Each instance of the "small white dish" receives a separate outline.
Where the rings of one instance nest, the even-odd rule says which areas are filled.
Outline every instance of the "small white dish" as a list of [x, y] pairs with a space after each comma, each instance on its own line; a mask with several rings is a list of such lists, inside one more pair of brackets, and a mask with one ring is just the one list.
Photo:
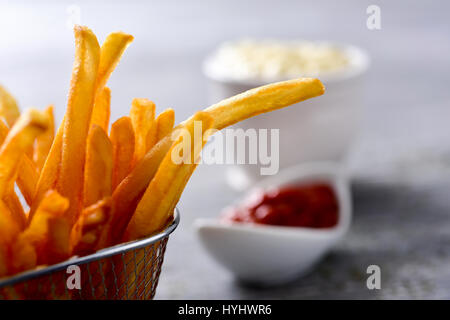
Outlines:
[[227, 269], [243, 282], [261, 285], [272, 285], [286, 282], [298, 277], [311, 269], [345, 234], [349, 228], [352, 214], [350, 189], [348, 181], [337, 165], [329, 163], [311, 163], [288, 168], [276, 175], [262, 181], [254, 187], [265, 189], [290, 185], [302, 185], [314, 182], [323, 182], [329, 184], [333, 189], [338, 200], [339, 214], [338, 224], [334, 228], [320, 229], [297, 227], [271, 226], [260, 224], [229, 223], [220, 221], [216, 219], [197, 219], [194, 224], [199, 238], [206, 251], [220, 264]]

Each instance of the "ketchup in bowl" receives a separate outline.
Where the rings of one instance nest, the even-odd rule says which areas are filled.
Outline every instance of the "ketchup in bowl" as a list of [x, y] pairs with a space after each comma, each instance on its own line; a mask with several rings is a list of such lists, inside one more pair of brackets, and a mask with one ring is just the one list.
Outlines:
[[222, 220], [230, 222], [254, 223], [281, 226], [305, 227], [314, 228], [330, 228], [336, 226], [338, 219], [338, 201], [333, 189], [327, 184], [318, 183], [316, 184], [297, 186], [285, 186], [280, 188], [268, 190], [257, 190], [240, 206], [228, 209], [224, 212]]

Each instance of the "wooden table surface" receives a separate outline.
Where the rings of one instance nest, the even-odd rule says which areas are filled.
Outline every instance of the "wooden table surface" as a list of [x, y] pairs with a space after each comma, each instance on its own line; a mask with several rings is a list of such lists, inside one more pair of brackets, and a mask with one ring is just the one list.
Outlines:
[[[382, 13], [382, 30], [370, 31], [366, 28], [366, 9], [373, 1], [319, 2], [312, 4], [302, 1], [246, 1], [230, 0], [219, 3], [208, 1], [173, 1], [113, 3], [77, 1], [81, 14], [81, 22], [88, 25], [103, 39], [109, 31], [121, 29], [135, 35], [135, 40], [111, 79], [113, 118], [126, 113], [133, 97], [147, 97], [155, 101], [159, 109], [174, 107], [179, 121], [207, 104], [206, 81], [200, 71], [202, 59], [221, 41], [247, 36], [281, 38], [327, 39], [356, 44], [367, 49], [374, 60], [368, 78], [364, 120], [360, 135], [349, 157], [352, 179], [354, 219], [351, 229], [344, 241], [307, 276], [282, 287], [259, 289], [242, 286], [205, 254], [194, 235], [192, 223], [196, 217], [213, 217], [240, 195], [227, 187], [223, 178], [224, 166], [199, 166], [179, 204], [183, 221], [170, 240], [157, 295], [159, 299], [185, 298], [190, 299], [247, 299], [274, 298], [291, 299], [332, 298], [450, 298], [450, 89], [450, 41], [449, 3], [438, 1], [377, 1]], [[67, 26], [68, 8], [74, 1], [42, 2], [0, 1], [0, 82], [16, 94], [22, 107], [55, 104], [57, 118], [61, 119], [64, 111], [73, 57], [73, 38]], [[380, 265], [382, 272], [382, 289], [370, 291], [366, 287], [366, 267], [371, 264]]]

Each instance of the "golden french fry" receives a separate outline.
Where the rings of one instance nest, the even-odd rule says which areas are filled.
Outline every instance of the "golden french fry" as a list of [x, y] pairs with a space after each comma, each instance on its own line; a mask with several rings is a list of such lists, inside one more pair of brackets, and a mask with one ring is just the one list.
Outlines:
[[110, 211], [112, 202], [110, 196], [84, 209], [71, 231], [71, 251], [72, 255], [85, 255], [94, 252], [101, 235], [104, 226], [110, 218]]
[[98, 70], [98, 75], [97, 86], [99, 91], [103, 90], [103, 88], [106, 84], [110, 76], [120, 60], [122, 55], [125, 50], [134, 39], [131, 35], [121, 32], [114, 32], [109, 34], [101, 46], [100, 63]]
[[9, 126], [12, 127], [13, 125], [19, 117], [20, 116], [20, 112], [16, 101], [12, 95], [5, 88], [0, 85], [0, 117], [3, 117], [6, 121]]
[[3, 201], [0, 200], [0, 278], [7, 275], [12, 272], [11, 255], [11, 246], [19, 233], [20, 230], [12, 216], [8, 208]]
[[[17, 176], [17, 183], [28, 205], [30, 205], [35, 192], [35, 188], [38, 178], [37, 168], [36, 168], [34, 163], [31, 161], [27, 155], [23, 155], [20, 165]], [[8, 127], [4, 123], [3, 121], [0, 121], [0, 146], [4, 141], [9, 131]], [[37, 139], [39, 139], [41, 135], [43, 135], [46, 133], [39, 135], [38, 134]]]
[[96, 96], [94, 107], [91, 119], [91, 125], [97, 125], [101, 127], [107, 133], [109, 128], [110, 110], [111, 90], [105, 86], [102, 91], [99, 92], [98, 96]]
[[153, 124], [147, 135], [147, 144], [146, 148], [148, 152], [154, 145], [171, 132], [173, 128], [175, 119], [175, 114], [173, 109], [169, 108], [158, 115]]
[[108, 131], [110, 112], [110, 97], [111, 93], [110, 89], [105, 86], [114, 69], [117, 65], [124, 51], [133, 40], [133, 36], [120, 32], [115, 32], [108, 35], [101, 47], [100, 52], [100, 61], [98, 69], [97, 83], [95, 99], [92, 114], [91, 124], [96, 124], [102, 127], [107, 133]]
[[55, 189], [60, 167], [62, 146], [64, 127], [63, 125], [65, 121], [63, 121], [57, 132], [52, 145], [50, 149], [49, 153], [40, 173], [32, 203], [30, 207], [29, 216], [30, 221], [36, 211], [39, 204], [42, 200], [48, 190]]
[[134, 154], [135, 144], [134, 130], [133, 129], [130, 117], [125, 116], [119, 119], [111, 125], [110, 139], [113, 147], [113, 166], [112, 189], [113, 191], [125, 177], [130, 173]]
[[132, 102], [132, 106], [130, 112], [130, 116], [134, 130], [135, 134], [135, 146], [134, 163], [136, 163], [143, 158], [146, 152], [147, 148], [147, 142], [146, 142], [148, 133], [152, 126], [154, 121], [155, 111], [155, 104], [151, 101], [147, 99], [141, 98], [135, 98]]
[[36, 110], [30, 109], [20, 116], [20, 117], [9, 132], [0, 150], [0, 198], [2, 198], [9, 187], [11, 187], [14, 182], [16, 174], [24, 154], [28, 148], [33, 145], [36, 137], [47, 129], [49, 120], [47, 115]]
[[[70, 257], [70, 240], [71, 224], [66, 217], [51, 217], [48, 221], [48, 230], [47, 247], [46, 256], [43, 256], [45, 263], [51, 265], [65, 260]], [[40, 261], [38, 257], [38, 262]]]
[[167, 136], [150, 150], [146, 155], [135, 167], [132, 171], [117, 187], [113, 193], [113, 208], [111, 221], [105, 229], [104, 233], [108, 234], [108, 237], [101, 237], [106, 241], [101, 243], [103, 247], [117, 243], [121, 239], [116, 235], [122, 235], [139, 201], [141, 196], [155, 174], [162, 160], [168, 151], [172, 143], [171, 137]]
[[45, 112], [47, 113], [50, 120], [49, 122], [49, 126], [45, 133], [37, 137], [35, 151], [34, 149], [33, 159], [37, 166], [38, 170], [41, 170], [49, 153], [50, 149], [52, 145], [55, 133], [53, 106], [51, 105], [46, 108]]
[[10, 187], [10, 190], [7, 191], [2, 200], [7, 207], [8, 207], [11, 217], [13, 218], [20, 230], [24, 229], [27, 223], [27, 217], [25, 213], [21, 203], [18, 197], [15, 192], [13, 187]]
[[37, 183], [39, 175], [38, 174], [38, 170], [35, 164], [28, 156], [24, 155], [21, 160], [16, 182], [18, 186], [28, 205], [31, 205], [35, 194], [36, 188]]
[[156, 142], [160, 142], [159, 141], [170, 133], [171, 133], [174, 125], [175, 119], [175, 113], [173, 109], [169, 108], [165, 110], [157, 117], [156, 122], [157, 131], [156, 134]]
[[30, 241], [21, 237], [22, 233], [15, 241], [12, 245], [12, 252], [11, 257], [12, 255], [11, 267], [12, 273], [17, 273], [32, 269], [36, 267], [38, 263], [37, 261], [38, 259], [37, 253], [35, 248]]
[[[31, 220], [29, 226], [20, 234], [15, 243], [13, 252], [17, 255], [14, 258], [16, 271], [22, 271], [39, 264], [47, 264], [55, 261], [60, 258], [60, 253], [55, 254], [55, 249], [61, 246], [68, 245], [69, 239], [68, 235], [65, 239], [60, 238], [55, 243], [55, 233], [60, 232], [53, 227], [51, 225], [55, 219], [64, 219], [64, 212], [69, 208], [69, 203], [67, 199], [63, 197], [56, 191], [51, 190], [46, 193], [38, 207], [35, 214]], [[22, 250], [26, 250], [31, 253], [30, 246], [34, 249], [37, 258], [34, 266], [28, 256], [21, 254]], [[62, 243], [67, 241], [67, 245]]]
[[[153, 179], [141, 199], [129, 223], [124, 236], [125, 241], [137, 239], [151, 234], [163, 227], [172, 215], [172, 211], [188, 179], [197, 165], [197, 161], [201, 151], [208, 137], [209, 130], [213, 125], [213, 118], [204, 112], [198, 112], [185, 124], [184, 131], [179, 136], [170, 149], [162, 161]], [[202, 135], [198, 138], [195, 133], [196, 122], [201, 125]], [[174, 156], [182, 154], [180, 161], [175, 161]]]
[[7, 136], [9, 131], [9, 129], [6, 124], [2, 121], [0, 121], [0, 148]]
[[105, 87], [106, 83], [114, 69], [117, 65], [124, 51], [133, 40], [133, 36], [120, 32], [115, 32], [108, 35], [101, 47], [100, 52], [100, 63], [98, 69], [97, 85], [94, 105], [92, 115], [91, 124], [96, 124], [102, 127], [107, 133], [108, 131], [110, 112], [110, 100], [111, 92], [109, 88]]
[[67, 211], [68, 221], [73, 224], [81, 211], [82, 204], [83, 178], [83, 170], [85, 162], [86, 144], [95, 95], [97, 75], [100, 57], [100, 48], [96, 37], [89, 28], [80, 26], [74, 26], [76, 48], [75, 59], [66, 115], [64, 121], [64, 130], [62, 142], [61, 161], [60, 168], [56, 184], [57, 189], [63, 196], [68, 198], [70, 205]]
[[89, 132], [86, 156], [83, 203], [84, 207], [89, 206], [106, 197], [111, 196], [113, 159], [112, 158], [112, 145], [107, 135], [101, 127], [93, 124]]
[[312, 78], [301, 78], [271, 84], [255, 88], [222, 101], [203, 110], [212, 116], [214, 120], [214, 128], [219, 130], [246, 119], [259, 114], [268, 112], [288, 106], [323, 94], [325, 89], [320, 80]]

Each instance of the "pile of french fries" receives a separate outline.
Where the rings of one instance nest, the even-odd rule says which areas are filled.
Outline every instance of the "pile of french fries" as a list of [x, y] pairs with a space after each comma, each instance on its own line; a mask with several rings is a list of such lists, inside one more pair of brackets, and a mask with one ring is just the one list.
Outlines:
[[[175, 126], [173, 109], [167, 109], [156, 116], [154, 103], [147, 99], [137, 98], [133, 100], [130, 113], [109, 125], [111, 91], [106, 85], [107, 81], [133, 37], [121, 32], [111, 33], [100, 47], [96, 37], [88, 27], [75, 26], [75, 58], [66, 113], [59, 128], [55, 131], [52, 105], [42, 112], [31, 108], [21, 113], [15, 100], [5, 88], [0, 87], [0, 236], [0, 278], [41, 266], [53, 264], [75, 256], [82, 256], [112, 245], [149, 236], [163, 229], [173, 219], [173, 211], [187, 182], [195, 169], [198, 158], [212, 128], [218, 130], [255, 115], [277, 109], [323, 94], [324, 88], [320, 80], [304, 78], [272, 84], [251, 90], [213, 105]], [[181, 163], [172, 162], [171, 153], [185, 138], [177, 129], [185, 129], [193, 138], [195, 121], [201, 122], [203, 135], [201, 141], [192, 140], [190, 152], [186, 152]]]

